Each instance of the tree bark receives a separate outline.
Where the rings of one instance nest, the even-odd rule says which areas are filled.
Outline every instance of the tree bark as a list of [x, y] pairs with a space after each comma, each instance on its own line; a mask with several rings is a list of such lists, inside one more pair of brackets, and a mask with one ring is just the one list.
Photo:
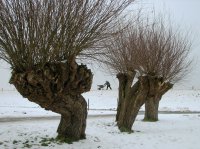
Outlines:
[[139, 77], [138, 81], [132, 86], [132, 84], [135, 74], [118, 74], [117, 77], [119, 81], [119, 94], [118, 101], [119, 99], [118, 105], [116, 119], [119, 130], [123, 132], [132, 132], [132, 126], [138, 113], [141, 106], [145, 103], [146, 97], [148, 93], [148, 81], [147, 77]]
[[22, 96], [28, 99], [28, 100], [36, 103], [47, 110], [50, 110], [57, 113], [61, 114], [61, 120], [57, 130], [59, 137], [66, 138], [73, 140], [78, 140], [85, 137], [85, 133], [87, 113], [87, 104], [85, 100], [81, 94], [90, 90], [93, 76], [90, 70], [84, 65], [78, 65], [74, 62], [72, 63], [48, 63], [40, 69], [36, 69], [28, 70], [25, 72], [19, 72], [13, 71], [11, 76], [10, 83], [15, 85], [16, 88]]
[[59, 137], [63, 138], [67, 138], [66, 137], [71, 139], [74, 140], [84, 139], [86, 137], [85, 134], [86, 125], [87, 111], [87, 104], [82, 96], [78, 97], [76, 103], [74, 104], [73, 111], [68, 113], [69, 114], [61, 114], [61, 118], [60, 123], [58, 127], [57, 131], [59, 135]]
[[159, 102], [161, 98], [162, 97], [158, 98], [160, 97], [148, 97], [148, 98], [145, 103], [145, 114], [144, 121], [153, 121], [151, 122], [155, 121], [158, 121], [158, 114]]
[[163, 79], [161, 78], [150, 76], [149, 77], [149, 87], [150, 87], [146, 102], [145, 103], [145, 112], [144, 121], [155, 122], [153, 121], [158, 121], [158, 115], [159, 103], [163, 95], [169, 90], [173, 87], [173, 84], [172, 84], [168, 82], [163, 82]]

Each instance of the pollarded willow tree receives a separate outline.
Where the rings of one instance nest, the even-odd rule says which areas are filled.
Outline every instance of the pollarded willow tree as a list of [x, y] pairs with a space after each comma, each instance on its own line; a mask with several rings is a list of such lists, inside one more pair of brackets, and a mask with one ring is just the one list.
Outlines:
[[134, 0], [25, 0], [0, 0], [0, 58], [11, 65], [12, 75], [10, 81], [16, 88], [22, 96], [48, 110], [61, 114], [61, 120], [57, 130], [59, 137], [69, 138], [74, 140], [78, 140], [85, 137], [85, 133], [87, 112], [87, 103], [81, 94], [90, 90], [93, 76], [90, 70], [85, 65], [77, 63], [77, 57], [82, 58], [87, 58], [98, 52], [95, 47], [98, 42], [110, 36], [110, 28], [114, 27], [118, 15]]
[[[118, 127], [121, 131], [132, 132], [132, 126], [134, 122], [140, 108], [146, 101], [149, 89], [148, 84], [148, 76], [142, 76], [137, 77], [137, 72], [139, 65], [139, 59], [138, 55], [140, 55], [140, 49], [144, 46], [140, 43], [139, 36], [142, 32], [143, 35], [145, 33], [144, 28], [138, 28], [143, 27], [139, 20], [132, 26], [127, 26], [122, 29], [116, 34], [114, 34], [112, 39], [108, 40], [104, 43], [105, 49], [105, 54], [101, 56], [101, 60], [108, 68], [112, 73], [116, 74], [119, 84], [118, 99], [118, 103], [116, 119]], [[138, 79], [135, 83], [134, 80], [138, 77]]]
[[116, 119], [118, 127], [121, 131], [126, 131], [130, 132], [133, 124], [140, 108], [146, 102], [146, 115], [145, 119], [149, 119], [148, 115], [154, 113], [153, 109], [157, 109], [159, 101], [164, 93], [168, 91], [173, 85], [174, 81], [180, 80], [184, 75], [190, 63], [186, 59], [188, 55], [188, 50], [190, 50], [190, 43], [186, 37], [182, 39], [179, 33], [173, 31], [171, 27], [167, 28], [163, 23], [165, 22], [161, 19], [157, 20], [148, 18], [142, 20], [139, 16], [133, 23], [126, 27], [116, 34], [114, 35], [112, 39], [105, 42], [105, 55], [103, 55], [101, 61], [112, 71], [116, 74], [119, 81], [118, 103]]
[[162, 97], [166, 92], [172, 88], [174, 84], [181, 80], [188, 74], [191, 62], [189, 59], [188, 55], [191, 50], [191, 43], [189, 39], [189, 34], [186, 35], [179, 30], [174, 28], [170, 25], [165, 24], [164, 18], [159, 18], [149, 25], [149, 29], [145, 31], [145, 36], [140, 40], [146, 44], [141, 50], [142, 55], [140, 55], [141, 60], [139, 65], [142, 66], [139, 71], [141, 74], [148, 75], [150, 79], [149, 82], [149, 91], [145, 105], [145, 114], [144, 121], [158, 121], [158, 113], [159, 103]]

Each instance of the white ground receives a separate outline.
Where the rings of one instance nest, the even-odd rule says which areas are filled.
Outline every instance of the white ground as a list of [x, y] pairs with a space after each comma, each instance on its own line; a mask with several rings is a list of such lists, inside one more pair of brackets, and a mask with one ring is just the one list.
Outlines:
[[[137, 119], [134, 124], [133, 129], [135, 132], [131, 134], [123, 133], [119, 132], [114, 121], [114, 116], [105, 116], [108, 114], [114, 114], [115, 111], [102, 110], [105, 109], [110, 109], [114, 110], [116, 107], [117, 91], [93, 91], [83, 94], [87, 101], [89, 98], [89, 116], [87, 122], [87, 131], [86, 129], [87, 139], [71, 144], [60, 144], [53, 143], [49, 144], [47, 140], [56, 137], [56, 129], [60, 120], [57, 118], [49, 120], [35, 120], [12, 122], [0, 122], [0, 149], [8, 149], [28, 147], [29, 146], [36, 149], [40, 148], [51, 148], [60, 149], [64, 148], [71, 149], [94, 149], [98, 148], [107, 149], [140, 149], [138, 148], [147, 149], [180, 149], [198, 149], [200, 145], [200, 114], [159, 114], [160, 121], [155, 123], [145, 122], [142, 121], [143, 115], [138, 115]], [[42, 109], [35, 104], [28, 101], [15, 92], [0, 92], [0, 121], [2, 118], [15, 117], [43, 117], [56, 116], [58, 115]], [[164, 96], [160, 104], [160, 111], [200, 111], [200, 90], [172, 90]], [[42, 146], [42, 145], [48, 144], [48, 147]], [[91, 115], [98, 115], [102, 115], [97, 117]], [[142, 106], [141, 111], [145, 110]], [[100, 110], [93, 110], [95, 109], [102, 109]]]

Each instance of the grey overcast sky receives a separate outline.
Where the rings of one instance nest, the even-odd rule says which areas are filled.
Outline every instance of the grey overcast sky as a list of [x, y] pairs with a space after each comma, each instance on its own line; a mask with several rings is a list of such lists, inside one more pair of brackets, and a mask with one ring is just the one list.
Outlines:
[[[200, 89], [200, 77], [199, 79], [200, 71], [200, 18], [200, 0], [137, 0], [137, 5], [142, 5], [146, 8], [154, 8], [156, 12], [166, 13], [166, 14], [171, 16], [172, 21], [179, 25], [183, 30], [190, 31], [192, 32], [193, 41], [193, 45], [191, 55], [194, 59], [193, 66], [191, 71], [189, 75], [182, 81], [174, 86], [177, 88], [187, 88], [191, 89], [192, 87], [196, 89]], [[113, 88], [117, 88], [118, 84], [118, 83], [115, 76], [109, 76], [109, 75], [104, 73], [104, 72], [99, 71], [99, 68], [93, 68], [92, 67], [94, 76], [93, 85], [93, 89], [95, 89], [97, 84], [104, 84], [106, 80], [110, 81]], [[14, 87], [8, 83], [9, 81], [11, 71], [9, 69], [9, 65], [5, 64], [4, 62], [0, 61], [0, 90], [1, 88], [8, 89], [13, 89]]]
[[[200, 72], [200, 0], [142, 0], [142, 3], [144, 3], [147, 5], [154, 7], [157, 12], [159, 11], [162, 13], [170, 14], [172, 21], [176, 24], [180, 26], [181, 30], [186, 31], [184, 32], [191, 31], [191, 40], [193, 44], [192, 46], [191, 57], [194, 59], [190, 74], [182, 81], [178, 83], [177, 83], [175, 87], [180, 88], [187, 88], [192, 89], [190, 88], [200, 89], [200, 76], [199, 78]], [[139, 3], [140, 0], [138, 0]]]

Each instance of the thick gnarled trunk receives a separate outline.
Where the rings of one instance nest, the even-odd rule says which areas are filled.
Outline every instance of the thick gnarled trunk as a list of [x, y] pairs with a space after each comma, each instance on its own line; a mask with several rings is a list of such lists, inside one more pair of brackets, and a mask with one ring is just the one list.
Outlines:
[[161, 78], [150, 76], [149, 77], [149, 93], [147, 97], [147, 99], [145, 103], [145, 112], [144, 121], [155, 122], [153, 121], [158, 121], [158, 115], [159, 103], [163, 95], [169, 90], [173, 87], [173, 84], [172, 84], [168, 82], [163, 82], [163, 79]]
[[47, 63], [43, 68], [39, 69], [35, 69], [24, 72], [17, 72], [13, 71], [11, 76], [10, 83], [14, 85], [21, 95], [29, 100], [38, 104], [42, 107], [48, 110], [61, 114], [61, 120], [57, 130], [59, 138], [60, 137], [68, 138], [72, 140], [78, 140], [85, 137], [85, 133], [87, 113], [87, 104], [85, 100], [81, 94], [90, 90], [93, 76], [90, 70], [84, 65], [77, 65], [75, 62], [70, 64], [66, 63]]
[[118, 74], [117, 77], [119, 81], [119, 90], [118, 105], [116, 119], [118, 127], [122, 132], [132, 132], [132, 126], [138, 113], [141, 106], [145, 103], [146, 97], [148, 93], [148, 78], [146, 77], [139, 77], [138, 81], [132, 86], [132, 84], [134, 77], [135, 74]]
[[150, 121], [155, 122], [153, 121], [158, 121], [158, 112], [159, 104], [161, 97], [148, 97], [148, 98], [145, 103], [145, 114], [144, 121]]
[[64, 137], [70, 138], [73, 140], [84, 139], [85, 137], [86, 122], [87, 114], [87, 104], [85, 100], [82, 96], [81, 96], [76, 99], [74, 105], [71, 105], [74, 107], [70, 107], [74, 110], [70, 112], [67, 113], [69, 114], [61, 114], [61, 118], [60, 123], [58, 127], [57, 131], [59, 135], [59, 137], [63, 138]]

